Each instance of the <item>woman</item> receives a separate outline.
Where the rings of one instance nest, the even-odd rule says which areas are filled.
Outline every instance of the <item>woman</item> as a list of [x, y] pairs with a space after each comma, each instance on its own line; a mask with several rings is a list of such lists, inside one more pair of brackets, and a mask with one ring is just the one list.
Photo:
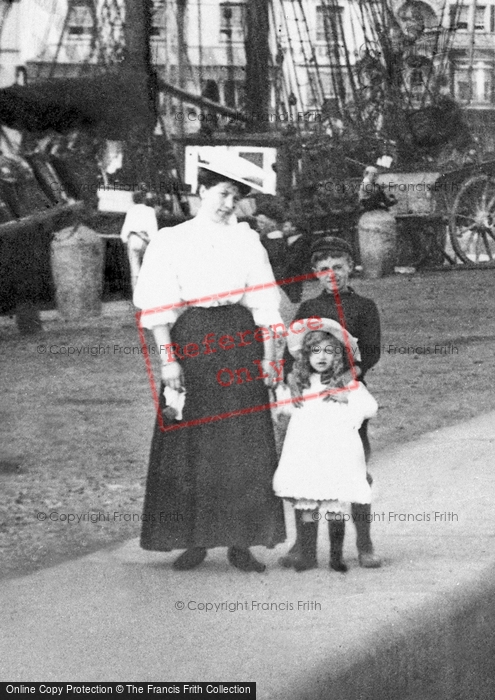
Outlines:
[[377, 183], [378, 175], [378, 169], [373, 166], [367, 166], [364, 172], [363, 179], [360, 189], [359, 196], [360, 207], [362, 212], [367, 212], [379, 210], [389, 211], [387, 210], [396, 204], [397, 200], [393, 194], [386, 194], [383, 186]]
[[381, 277], [388, 274], [393, 274], [396, 261], [397, 235], [395, 217], [388, 211], [396, 202], [395, 195], [385, 193], [385, 188], [377, 182], [378, 170], [373, 166], [368, 166], [365, 171], [359, 194], [360, 209], [362, 213], [358, 223], [358, 232], [360, 255], [364, 277], [372, 279]]
[[130, 268], [132, 289], [135, 289], [140, 270], [146, 249], [150, 241], [156, 234], [158, 230], [156, 214], [152, 204], [148, 204], [146, 192], [143, 190], [139, 190], [133, 193], [133, 204], [126, 215], [120, 236], [122, 241], [127, 245], [127, 249]]
[[[161, 347], [162, 381], [167, 390], [186, 391], [182, 421], [212, 417], [212, 421], [165, 432], [157, 424], [153, 438], [145, 502], [141, 543], [143, 548], [160, 551], [186, 550], [174, 563], [175, 569], [186, 570], [201, 564], [210, 548], [227, 545], [229, 562], [241, 570], [261, 572], [266, 567], [256, 560], [248, 548], [257, 544], [272, 547], [286, 539], [282, 508], [270, 485], [276, 466], [276, 454], [270, 410], [248, 411], [269, 403], [267, 386], [274, 381], [275, 347], [269, 332], [254, 336], [258, 328], [282, 322], [278, 312], [279, 297], [268, 259], [256, 233], [246, 224], [237, 224], [234, 213], [238, 200], [261, 182], [249, 180], [262, 171], [241, 158], [230, 156], [201, 164], [198, 178], [201, 207], [195, 219], [165, 230], [148, 247], [134, 297], [135, 304], [143, 310], [142, 324], [153, 330], [156, 344]], [[239, 415], [214, 419], [234, 411]], [[242, 292], [253, 285], [258, 289]]]

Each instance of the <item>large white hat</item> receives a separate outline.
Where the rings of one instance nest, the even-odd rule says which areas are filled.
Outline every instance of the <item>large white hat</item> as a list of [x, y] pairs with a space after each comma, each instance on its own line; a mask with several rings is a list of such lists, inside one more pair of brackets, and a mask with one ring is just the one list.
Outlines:
[[265, 176], [264, 170], [244, 158], [228, 153], [217, 153], [210, 156], [198, 156], [198, 167], [223, 175], [232, 180], [259, 191], [263, 191], [263, 183]]
[[[357, 339], [353, 336], [336, 321], [331, 319], [322, 318], [320, 319], [322, 326], [316, 330], [330, 334], [340, 341], [348, 353], [352, 354], [352, 360], [351, 364], [362, 359], [357, 343]], [[309, 319], [302, 319], [297, 322], [305, 327], [304, 329], [296, 333], [290, 333], [287, 339], [288, 349], [292, 356], [297, 357], [302, 347], [304, 338], [309, 332], [313, 332], [308, 324]], [[311, 321], [311, 325], [314, 324], [314, 317]]]

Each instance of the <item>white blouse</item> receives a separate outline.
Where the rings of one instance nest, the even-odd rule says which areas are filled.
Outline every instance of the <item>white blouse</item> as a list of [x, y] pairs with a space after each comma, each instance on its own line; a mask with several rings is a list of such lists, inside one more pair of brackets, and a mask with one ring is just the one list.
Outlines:
[[[189, 306], [208, 307], [239, 303], [250, 310], [258, 327], [282, 322], [279, 312], [280, 296], [266, 252], [260, 241], [257, 233], [251, 229], [247, 223], [215, 224], [199, 215], [196, 218], [174, 227], [160, 230], [147, 249], [134, 294], [134, 304], [143, 310], [141, 321], [145, 328], [174, 323], [180, 314]], [[255, 291], [243, 291], [248, 287], [256, 287]]]

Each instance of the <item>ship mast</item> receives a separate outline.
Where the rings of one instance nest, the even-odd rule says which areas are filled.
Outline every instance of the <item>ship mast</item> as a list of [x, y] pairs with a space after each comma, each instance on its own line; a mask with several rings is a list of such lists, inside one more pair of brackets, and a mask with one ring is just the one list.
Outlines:
[[469, 53], [468, 76], [468, 88], [469, 90], [468, 105], [471, 105], [473, 98], [473, 73], [474, 65], [475, 43], [476, 22], [477, 4], [477, 0], [472, 0], [471, 13], [471, 21], [470, 44]]
[[247, 27], [245, 47], [246, 61], [246, 110], [248, 118], [248, 129], [259, 132], [268, 130], [268, 119], [261, 117], [268, 114], [270, 101], [270, 83], [268, 79], [270, 64], [269, 31], [269, 3], [265, 0], [248, 0], [246, 4], [246, 17]]
[[[150, 185], [152, 180], [151, 167], [151, 140], [156, 120], [156, 77], [152, 65], [150, 44], [149, 40], [151, 23], [151, 0], [125, 0], [125, 44], [126, 48], [125, 61], [125, 68], [136, 89], [140, 90], [143, 103], [147, 106], [147, 114], [145, 119], [134, 127], [132, 136], [135, 146], [129, 155], [133, 168], [138, 180], [143, 180]], [[143, 159], [143, 150], [147, 157]]]

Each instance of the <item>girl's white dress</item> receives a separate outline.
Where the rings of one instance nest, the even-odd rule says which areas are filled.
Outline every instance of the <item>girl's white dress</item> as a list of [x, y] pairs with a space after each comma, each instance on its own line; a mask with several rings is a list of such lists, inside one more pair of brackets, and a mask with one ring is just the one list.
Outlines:
[[[348, 403], [341, 403], [331, 400], [325, 402], [322, 397], [307, 398], [299, 409], [293, 405], [281, 407], [281, 412], [291, 412], [291, 417], [284, 443], [281, 458], [273, 480], [274, 491], [280, 497], [292, 500], [294, 507], [304, 509], [326, 508], [337, 511], [342, 509], [342, 503], [371, 503], [371, 490], [366, 478], [366, 464], [361, 440], [358, 431], [363, 421], [376, 415], [378, 407], [377, 403], [362, 383], [358, 382], [358, 388], [348, 391]], [[310, 376], [310, 387], [304, 390], [302, 395], [308, 397], [329, 388], [321, 382], [319, 373]]]

